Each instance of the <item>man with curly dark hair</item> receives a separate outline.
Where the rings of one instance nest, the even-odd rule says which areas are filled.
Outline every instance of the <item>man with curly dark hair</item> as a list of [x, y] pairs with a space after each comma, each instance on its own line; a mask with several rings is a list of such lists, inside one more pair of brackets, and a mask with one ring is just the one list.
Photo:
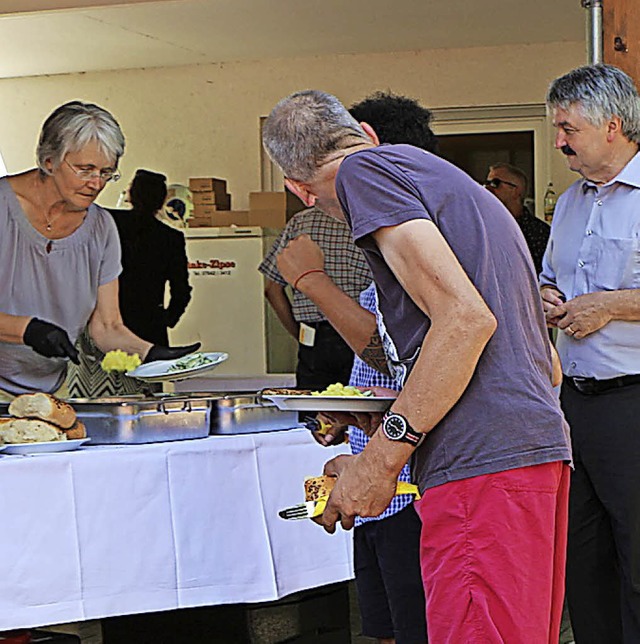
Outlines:
[[430, 110], [424, 107], [415, 99], [389, 92], [378, 91], [348, 108], [351, 114], [358, 122], [366, 122], [374, 128], [381, 142], [390, 144], [409, 143], [430, 152], [438, 153], [438, 140], [431, 128], [432, 114]]

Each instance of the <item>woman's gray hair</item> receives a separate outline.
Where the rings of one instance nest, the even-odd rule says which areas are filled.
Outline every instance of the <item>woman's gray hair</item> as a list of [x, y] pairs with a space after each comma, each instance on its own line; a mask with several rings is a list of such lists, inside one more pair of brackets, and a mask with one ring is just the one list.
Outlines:
[[337, 98], [327, 93], [315, 90], [305, 90], [293, 94], [281, 100], [273, 109], [264, 124], [262, 134], [263, 144], [271, 160], [281, 168], [286, 177], [300, 181], [310, 181], [317, 170], [331, 153], [344, 149], [359, 141], [371, 142], [364, 130]]
[[114, 160], [116, 166], [124, 152], [125, 140], [119, 125], [113, 116], [106, 110], [94, 104], [73, 101], [60, 106], [47, 118], [42, 127], [37, 148], [37, 163], [42, 174], [51, 174], [45, 165], [48, 159], [55, 168], [59, 167], [67, 153], [79, 151], [92, 141], [96, 141], [102, 153]]
[[632, 79], [624, 72], [615, 66], [604, 64], [596, 64], [580, 67], [553, 81], [548, 90], [546, 101], [550, 108], [558, 107], [565, 110], [573, 106], [577, 107], [584, 118], [594, 126], [600, 126], [612, 116], [620, 117], [622, 124], [622, 132], [629, 141], [640, 143], [640, 97]]

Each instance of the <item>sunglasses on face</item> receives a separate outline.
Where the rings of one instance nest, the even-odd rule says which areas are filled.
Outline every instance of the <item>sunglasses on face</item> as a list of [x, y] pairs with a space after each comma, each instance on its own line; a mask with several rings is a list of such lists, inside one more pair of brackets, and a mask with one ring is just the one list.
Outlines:
[[503, 183], [512, 187], [518, 187], [517, 184], [501, 179], [497, 178], [493, 178], [485, 181], [483, 185], [487, 188], [491, 188], [495, 189], [499, 188]]

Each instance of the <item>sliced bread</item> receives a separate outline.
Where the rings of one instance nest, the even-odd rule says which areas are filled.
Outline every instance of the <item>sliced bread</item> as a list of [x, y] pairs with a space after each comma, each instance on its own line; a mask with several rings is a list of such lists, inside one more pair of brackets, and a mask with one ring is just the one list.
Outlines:
[[68, 429], [72, 428], [77, 419], [75, 411], [72, 406], [56, 398], [49, 394], [40, 392], [32, 394], [23, 394], [15, 397], [10, 404], [8, 410], [11, 415], [20, 418], [37, 418], [53, 424], [63, 429]]
[[87, 437], [86, 426], [78, 419], [75, 424], [68, 430], [63, 430], [68, 440], [82, 439]]
[[2, 418], [0, 421], [0, 438], [6, 443], [30, 443], [68, 440], [66, 434], [58, 427], [52, 424], [42, 420], [18, 418]]

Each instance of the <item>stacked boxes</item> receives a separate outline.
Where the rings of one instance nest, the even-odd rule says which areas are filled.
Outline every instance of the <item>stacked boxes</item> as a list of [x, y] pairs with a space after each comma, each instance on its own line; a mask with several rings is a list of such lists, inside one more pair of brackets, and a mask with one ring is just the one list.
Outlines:
[[249, 211], [231, 211], [231, 197], [227, 192], [226, 181], [221, 179], [208, 178], [191, 178], [189, 182], [194, 208], [193, 217], [188, 220], [188, 227], [217, 227], [234, 225], [249, 226], [257, 226], [273, 228], [283, 228], [291, 217], [305, 207], [301, 200], [289, 191], [279, 192], [250, 192], [249, 197]]
[[188, 226], [192, 228], [197, 227], [221, 227], [234, 225], [245, 226], [249, 226], [249, 212], [236, 210], [216, 210], [208, 214], [202, 215], [198, 217], [193, 217], [188, 220]]
[[[231, 197], [227, 190], [226, 180], [211, 177], [189, 178], [189, 187], [193, 195], [194, 215], [189, 221], [189, 226], [193, 227], [210, 226], [222, 226], [227, 225], [230, 218], [228, 214], [231, 208]], [[218, 220], [218, 216], [221, 212], [225, 215]]]
[[249, 196], [249, 225], [276, 228], [283, 228], [289, 219], [297, 212], [304, 209], [305, 206], [299, 198], [289, 191], [283, 192], [251, 192]]

